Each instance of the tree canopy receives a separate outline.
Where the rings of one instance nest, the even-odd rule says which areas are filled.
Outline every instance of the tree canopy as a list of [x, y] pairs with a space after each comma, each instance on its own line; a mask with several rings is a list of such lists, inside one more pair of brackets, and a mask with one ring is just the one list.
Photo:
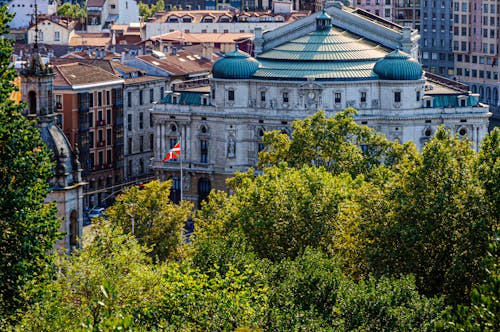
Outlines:
[[[59, 236], [58, 229], [60, 224], [54, 206], [43, 204], [48, 191], [48, 179], [52, 171], [49, 150], [43, 142], [34, 122], [23, 116], [21, 112], [24, 105], [17, 105], [9, 98], [15, 87], [13, 83], [16, 73], [9, 62], [12, 49], [11, 41], [6, 38], [0, 38], [0, 71], [1, 75], [0, 86], [0, 322], [15, 310], [25, 305], [20, 294], [26, 285], [50, 272], [50, 261], [46, 255], [53, 247]], [[8, 8], [4, 5], [0, 10], [0, 36], [7, 33], [6, 26], [12, 17], [8, 12]]]

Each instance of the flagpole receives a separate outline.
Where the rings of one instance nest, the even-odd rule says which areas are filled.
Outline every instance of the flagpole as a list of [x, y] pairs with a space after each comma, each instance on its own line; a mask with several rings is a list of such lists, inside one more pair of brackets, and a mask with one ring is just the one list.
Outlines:
[[183, 150], [182, 145], [182, 134], [180, 137], [180, 157], [179, 155], [180, 163], [180, 199], [182, 202], [183, 198], [183, 172], [182, 155]]

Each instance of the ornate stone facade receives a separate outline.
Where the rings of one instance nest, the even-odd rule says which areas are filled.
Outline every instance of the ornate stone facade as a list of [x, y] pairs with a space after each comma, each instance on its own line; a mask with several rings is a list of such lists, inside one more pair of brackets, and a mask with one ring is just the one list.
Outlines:
[[[161, 104], [155, 105], [153, 112], [156, 126], [156, 144], [153, 165], [156, 175], [162, 179], [179, 177], [180, 161], [161, 163], [163, 156], [178, 138], [182, 141], [183, 173], [190, 176], [190, 189], [183, 193], [186, 200], [201, 201], [206, 195], [207, 179], [211, 188], [225, 189], [224, 180], [236, 171], [244, 171], [257, 165], [258, 152], [263, 149], [262, 138], [265, 131], [276, 130], [290, 134], [292, 121], [306, 117], [323, 108], [330, 117], [349, 106], [358, 109], [356, 122], [372, 127], [383, 133], [390, 139], [403, 142], [412, 141], [421, 149], [439, 126], [443, 125], [459, 136], [467, 136], [476, 147], [487, 132], [489, 112], [487, 107], [478, 102], [478, 95], [465, 90], [444, 79], [424, 76], [419, 64], [407, 54], [397, 49], [405, 49], [412, 54], [419, 39], [404, 29], [399, 30], [400, 44], [390, 48], [398, 39], [391, 35], [397, 31], [394, 27], [381, 24], [379, 40], [384, 38], [384, 33], [390, 35], [387, 43], [361, 39], [364, 30], [371, 27], [363, 18], [358, 18], [359, 24], [352, 26], [351, 30], [335, 26], [335, 16], [331, 20], [334, 24], [330, 29], [330, 17], [325, 13], [316, 15], [316, 30], [293, 23], [293, 31], [302, 33], [291, 33], [289, 27], [283, 27], [282, 35], [278, 35], [280, 29], [272, 31], [269, 38], [264, 34], [259, 42], [262, 53], [256, 56], [261, 66], [251, 72], [250, 57], [237, 49], [219, 62], [240, 70], [226, 70], [216, 63], [210, 85], [206, 87], [169, 93]], [[299, 22], [310, 24], [305, 18]], [[352, 15], [351, 9], [347, 8], [348, 14]]]

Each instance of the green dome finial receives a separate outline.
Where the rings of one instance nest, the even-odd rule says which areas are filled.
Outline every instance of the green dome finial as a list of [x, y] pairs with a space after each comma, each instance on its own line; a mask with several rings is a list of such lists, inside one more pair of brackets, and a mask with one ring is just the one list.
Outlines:
[[380, 79], [389, 80], [417, 80], [421, 78], [424, 73], [420, 64], [408, 54], [397, 49], [388, 54], [382, 59], [376, 62], [373, 71], [378, 75]]
[[235, 50], [226, 54], [223, 58], [218, 60], [213, 66], [212, 71], [214, 78], [241, 79], [250, 78], [259, 68], [260, 64], [257, 60], [252, 57], [247, 53], [239, 50], [237, 42], [235, 45]]

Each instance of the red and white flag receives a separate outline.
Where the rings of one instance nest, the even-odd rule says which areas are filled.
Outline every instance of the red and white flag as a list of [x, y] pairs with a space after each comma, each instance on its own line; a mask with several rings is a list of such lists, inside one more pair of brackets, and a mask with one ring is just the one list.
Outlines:
[[162, 161], [165, 162], [172, 159], [176, 159], [180, 157], [181, 151], [181, 144], [179, 140], [173, 148], [169, 150], [165, 157]]

